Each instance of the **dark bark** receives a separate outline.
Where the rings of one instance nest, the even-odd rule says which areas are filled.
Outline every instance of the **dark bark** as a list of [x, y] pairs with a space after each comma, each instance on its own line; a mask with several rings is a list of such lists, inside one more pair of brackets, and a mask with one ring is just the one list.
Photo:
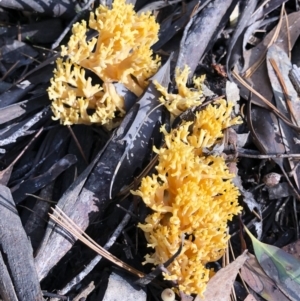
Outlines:
[[50, 0], [1, 0], [0, 7], [2, 7], [19, 10], [31, 12], [35, 12], [48, 15], [53, 17], [57, 17], [61, 16], [66, 18], [70, 18], [74, 17], [76, 13], [75, 10], [75, 5], [77, 1], [73, 0], [54, 0], [56, 1]]
[[[90, 165], [76, 180], [70, 187], [58, 202], [58, 206], [73, 220], [80, 229], [84, 231], [96, 218], [101, 219], [112, 198], [126, 185], [130, 184], [137, 171], [141, 169], [143, 164], [149, 157], [153, 144], [158, 146], [161, 135], [158, 128], [167, 121], [169, 115], [165, 113], [165, 108], [159, 105], [158, 99], [161, 95], [155, 88], [153, 83], [150, 83], [149, 87], [136, 104], [131, 109], [124, 119], [121, 125], [114, 133], [111, 139]], [[42, 244], [35, 259], [36, 267], [40, 280], [46, 277], [49, 272], [70, 249], [74, 243], [74, 238], [61, 228], [55, 225], [50, 221]], [[154, 79], [166, 86], [169, 81], [169, 61], [160, 70]]]
[[1, 254], [0, 261], [0, 294], [5, 301], [19, 300], [17, 301], [27, 301], [31, 300], [38, 301], [42, 301], [43, 299], [33, 259], [32, 248], [24, 230], [9, 189], [1, 184], [0, 187], [0, 250]]

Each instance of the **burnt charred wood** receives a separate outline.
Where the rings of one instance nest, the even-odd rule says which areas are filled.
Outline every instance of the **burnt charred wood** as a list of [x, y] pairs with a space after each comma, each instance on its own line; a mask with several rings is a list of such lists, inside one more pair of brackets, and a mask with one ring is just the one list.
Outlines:
[[0, 186], [0, 251], [1, 255], [0, 260], [0, 294], [5, 301], [10, 301], [14, 300], [23, 301], [33, 300], [38, 301], [42, 301], [43, 299], [34, 263], [31, 246], [24, 230], [9, 189], [1, 184]]
[[[58, 202], [58, 206], [75, 222], [78, 227], [84, 231], [96, 218], [101, 219], [112, 198], [126, 185], [130, 184], [136, 174], [140, 170], [152, 151], [153, 144], [159, 145], [161, 142], [161, 135], [158, 128], [168, 120], [168, 115], [164, 107], [160, 105], [158, 99], [161, 95], [155, 88], [154, 84], [150, 83], [149, 87], [141, 97], [139, 101], [134, 105], [125, 117], [121, 125], [115, 132], [104, 148], [84, 172], [76, 180]], [[74, 239], [59, 227], [55, 225], [50, 221], [42, 244], [35, 259], [36, 266], [40, 280], [45, 278], [54, 265], [68, 252], [74, 243]], [[169, 81], [169, 62], [159, 71], [155, 78], [162, 84], [166, 86]]]
[[55, 1], [49, 0], [25, 0], [21, 1], [17, 0], [1, 0], [0, 7], [8, 8], [12, 9], [25, 11], [30, 12], [34, 12], [47, 15], [53, 17], [58, 17], [71, 18], [76, 15], [75, 6], [77, 1], [73, 0], [69, 1], [70, 0], [59, 0]]

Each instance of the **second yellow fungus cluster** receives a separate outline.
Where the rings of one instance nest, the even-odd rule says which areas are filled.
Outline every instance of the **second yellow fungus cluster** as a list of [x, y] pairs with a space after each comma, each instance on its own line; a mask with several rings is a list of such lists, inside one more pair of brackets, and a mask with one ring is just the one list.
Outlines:
[[195, 122], [186, 122], [169, 133], [162, 127], [165, 136], [166, 146], [160, 149], [153, 149], [159, 156], [159, 162], [156, 168], [157, 174], [143, 178], [140, 188], [133, 193], [141, 197], [147, 206], [154, 211], [146, 218], [145, 223], [138, 226], [145, 232], [148, 246], [155, 250], [151, 255], [147, 255], [145, 263], [162, 264], [172, 257], [178, 250], [181, 244], [181, 237], [185, 237], [182, 252], [167, 268], [169, 274], [164, 274], [165, 279], [178, 281], [179, 289], [187, 294], [203, 294], [211, 271], [204, 266], [208, 263], [218, 260], [223, 254], [229, 238], [227, 231], [227, 222], [242, 210], [238, 205], [238, 190], [231, 181], [234, 175], [229, 172], [223, 157], [210, 155], [206, 156], [202, 153], [203, 148], [211, 148], [223, 135], [223, 129], [240, 122], [238, 118], [231, 119], [232, 104], [227, 104], [225, 100], [221, 100], [215, 105], [209, 105], [202, 111], [196, 114]]

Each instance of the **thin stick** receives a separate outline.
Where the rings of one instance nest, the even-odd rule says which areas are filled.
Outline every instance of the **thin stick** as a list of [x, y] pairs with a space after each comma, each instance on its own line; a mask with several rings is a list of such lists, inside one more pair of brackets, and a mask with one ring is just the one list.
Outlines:
[[250, 158], [257, 159], [268, 159], [285, 158], [289, 158], [300, 159], [300, 154], [281, 154], [263, 155], [259, 154], [255, 155], [253, 154], [249, 154], [238, 152], [237, 151], [237, 156], [240, 157]]
[[52, 44], [51, 48], [52, 50], [56, 48], [67, 34], [70, 30], [73, 24], [79, 20], [83, 13], [94, 1], [95, 0], [89, 0], [85, 5], [80, 12], [76, 14], [76, 15], [66, 27], [64, 30], [58, 38], [55, 43]]
[[260, 215], [254, 210], [252, 210], [252, 212], [261, 222], [262, 219]]
[[73, 138], [78, 149], [86, 164], [88, 165], [88, 162], [86, 158], [82, 148], [75, 134], [74, 133], [74, 132], [70, 126], [69, 125], [67, 126]]
[[57, 203], [56, 201], [52, 201], [41, 197], [33, 194], [27, 193], [24, 195], [33, 197], [37, 199], [48, 203], [57, 204]]
[[276, 62], [273, 58], [270, 58], [269, 60], [279, 81], [283, 91], [286, 101], [289, 112], [293, 120], [295, 125], [297, 125], [297, 120], [295, 115], [294, 112], [291, 101], [289, 94], [288, 96], [288, 91], [286, 85]]
[[9, 69], [2, 77], [0, 80], [0, 81], [4, 81], [4, 80], [15, 68], [19, 63], [20, 62], [19, 60], [15, 62]]
[[[96, 255], [94, 259], [92, 259], [92, 261], [77, 275], [62, 289], [58, 292], [59, 294], [64, 295], [68, 293], [73, 287], [79, 283], [90, 273], [103, 257], [100, 255]], [[121, 222], [115, 230], [110, 238], [103, 248], [107, 250], [113, 245], [129, 221], [131, 217], [130, 214], [126, 214]], [[133, 202], [128, 210], [132, 210], [133, 206]]]
[[[288, 54], [290, 61], [291, 59], [291, 54], [292, 48], [291, 41], [290, 30], [287, 30], [287, 38], [288, 42]], [[284, 14], [285, 18], [286, 26], [287, 29], [289, 28], [289, 22], [285, 7], [285, 3], [283, 3], [284, 7]]]
[[250, 67], [246, 70], [245, 75], [244, 77], [247, 78], [251, 77], [253, 74], [260, 66], [264, 61], [266, 56], [266, 54], [269, 48], [277, 39], [279, 35], [280, 29], [282, 24], [283, 14], [283, 7], [282, 7], [279, 21], [275, 30], [274, 34], [266, 48], [256, 62]]
[[298, 131], [300, 131], [300, 127], [296, 126], [281, 113], [273, 104], [258, 92], [249, 85], [239, 74], [234, 71], [232, 71], [232, 75], [244, 86], [250, 91], [261, 99], [269, 108], [273, 110], [274, 114], [275, 114], [279, 117], [288, 125], [294, 129]]
[[51, 218], [58, 224], [66, 230], [75, 237], [99, 254], [120, 267], [123, 268], [139, 277], [144, 277], [144, 274], [119, 259], [100, 246], [92, 239], [86, 234], [58, 207], [55, 208], [57, 209], [53, 209], [53, 214], [49, 214], [50, 218]]
[[[248, 287], [248, 286], [243, 279], [241, 275], [241, 272], [240, 271], [238, 272], [242, 282], [248, 293], [249, 295], [250, 293]], [[230, 239], [229, 241], [229, 245], [232, 256], [233, 256], [234, 260], [236, 259], [233, 251], [232, 245]]]

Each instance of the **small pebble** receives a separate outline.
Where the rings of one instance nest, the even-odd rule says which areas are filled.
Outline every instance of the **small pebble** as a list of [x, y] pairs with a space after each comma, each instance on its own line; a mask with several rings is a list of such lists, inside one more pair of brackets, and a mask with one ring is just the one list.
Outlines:
[[175, 294], [172, 289], [166, 288], [168, 289], [163, 290], [161, 294], [161, 297], [163, 301], [174, 301], [175, 299]]
[[277, 173], [273, 172], [272, 172], [268, 174], [263, 177], [263, 181], [266, 186], [269, 187], [273, 187], [279, 183], [281, 178], [281, 175]]

